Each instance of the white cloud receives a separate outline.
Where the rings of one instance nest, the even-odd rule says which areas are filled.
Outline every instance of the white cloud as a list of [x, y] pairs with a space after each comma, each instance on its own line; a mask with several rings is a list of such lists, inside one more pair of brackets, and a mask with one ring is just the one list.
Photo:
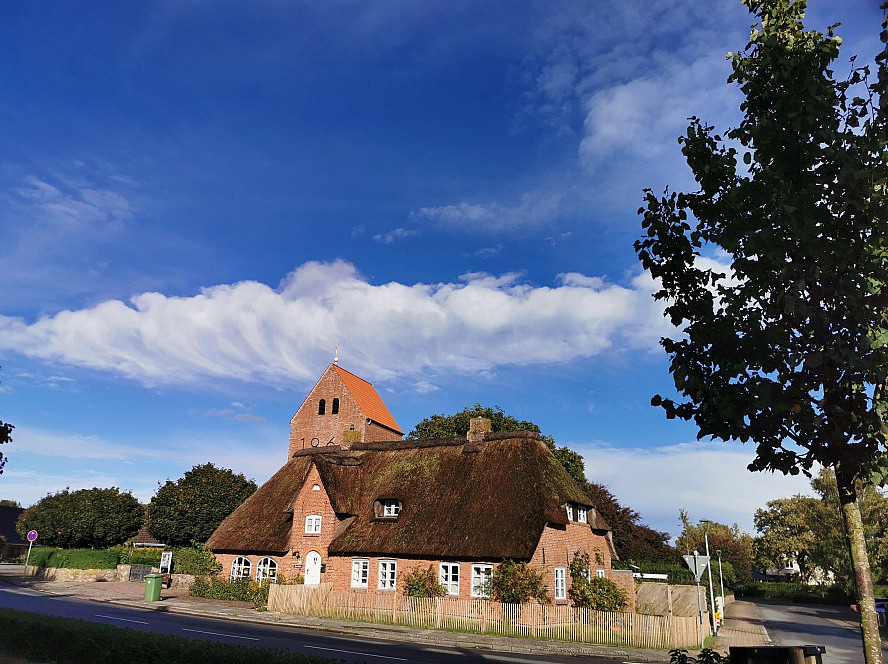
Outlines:
[[384, 244], [391, 244], [397, 241], [412, 237], [418, 234], [415, 230], [401, 228], [397, 228], [382, 234], [377, 234], [373, 236], [373, 239]]
[[754, 457], [754, 448], [733, 443], [699, 442], [649, 448], [617, 448], [595, 443], [566, 443], [584, 456], [588, 478], [609, 488], [621, 503], [637, 511], [647, 525], [675, 536], [681, 533], [679, 510], [685, 509], [694, 523], [704, 518], [730, 525], [737, 523], [746, 532], [754, 534], [753, 516], [756, 509], [764, 507], [769, 500], [801, 493], [811, 493], [809, 480], [803, 476], [787, 476], [777, 473], [749, 472], [747, 467]]
[[467, 274], [457, 283], [371, 285], [346, 261], [306, 263], [290, 274], [277, 289], [252, 281], [210, 287], [191, 297], [171, 297], [155, 292], [136, 295], [127, 303], [112, 299], [91, 308], [62, 312], [31, 322], [0, 316], [0, 349], [36, 358], [114, 373], [148, 384], [189, 384], [222, 378], [282, 385], [310, 379], [340, 340], [356, 370], [381, 377], [416, 376], [430, 369], [458, 373], [491, 370], [498, 366], [554, 363], [612, 352], [655, 349], [658, 338], [670, 331], [659, 304], [650, 297], [654, 283], [643, 275], [625, 286], [573, 273], [560, 276], [557, 285], [541, 287], [523, 283], [517, 275]]
[[447, 229], [477, 232], [499, 232], [524, 228], [531, 228], [554, 219], [559, 212], [563, 197], [562, 193], [551, 193], [534, 192], [523, 194], [517, 203], [509, 205], [496, 202], [478, 203], [461, 202], [457, 204], [434, 207], [424, 207], [410, 214], [414, 220], [427, 220]]

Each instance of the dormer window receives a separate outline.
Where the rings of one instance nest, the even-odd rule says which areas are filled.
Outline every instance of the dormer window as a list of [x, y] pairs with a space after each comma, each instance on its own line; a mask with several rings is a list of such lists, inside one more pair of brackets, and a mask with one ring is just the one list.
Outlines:
[[575, 521], [581, 523], [588, 523], [588, 507], [574, 503], [566, 503], [566, 510], [568, 521]]
[[380, 499], [375, 502], [374, 507], [374, 513], [377, 518], [392, 519], [398, 519], [401, 509], [401, 502], [396, 499]]

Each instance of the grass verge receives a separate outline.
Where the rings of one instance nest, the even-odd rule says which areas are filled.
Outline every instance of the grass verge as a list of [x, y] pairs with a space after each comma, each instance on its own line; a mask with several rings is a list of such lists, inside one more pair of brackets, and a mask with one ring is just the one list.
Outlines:
[[333, 660], [286, 653], [276, 650], [235, 646], [138, 631], [71, 619], [48, 616], [10, 609], [0, 609], [0, 661], [17, 661], [8, 658], [19, 658], [31, 662], [114, 664], [150, 664], [162, 663], [217, 664], [330, 664]]

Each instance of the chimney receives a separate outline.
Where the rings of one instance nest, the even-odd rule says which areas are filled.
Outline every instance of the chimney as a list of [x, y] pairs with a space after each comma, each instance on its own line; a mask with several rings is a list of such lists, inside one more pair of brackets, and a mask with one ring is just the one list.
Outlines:
[[483, 417], [477, 417], [470, 420], [470, 427], [467, 436], [467, 441], [470, 443], [479, 443], [483, 441], [486, 433], [491, 432], [491, 420]]

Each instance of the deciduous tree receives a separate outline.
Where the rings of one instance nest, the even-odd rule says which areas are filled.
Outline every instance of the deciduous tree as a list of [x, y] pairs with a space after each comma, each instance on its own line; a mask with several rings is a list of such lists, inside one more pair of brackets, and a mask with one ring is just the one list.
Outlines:
[[680, 510], [680, 519], [683, 525], [682, 533], [677, 537], [675, 547], [680, 554], [688, 554], [695, 550], [701, 553], [705, 552], [705, 543], [708, 536], [710, 556], [716, 560], [716, 551], [720, 550], [723, 562], [730, 563], [740, 579], [746, 580], [750, 579], [753, 559], [753, 539], [751, 535], [742, 531], [737, 523], [731, 526], [711, 521], [702, 521], [696, 524], [691, 522], [685, 510]]
[[148, 529], [152, 535], [169, 545], [184, 546], [194, 541], [204, 543], [222, 521], [251, 495], [258, 488], [255, 482], [228, 469], [217, 468], [211, 463], [195, 466], [175, 482], [168, 480], [158, 488], [148, 507]]
[[817, 566], [814, 560], [818, 540], [816, 530], [822, 505], [817, 499], [809, 496], [796, 495], [788, 498], [782, 498], [769, 501], [764, 509], [757, 509], [754, 516], [754, 523], [757, 532], [762, 533], [754, 541], [754, 556], [757, 567], [761, 570], [787, 568], [794, 563], [798, 566], [800, 581], [806, 584]]
[[105, 489], [95, 488], [71, 492], [67, 489], [58, 493], [48, 495], [23, 512], [17, 521], [16, 529], [24, 538], [30, 530], [38, 531], [42, 544], [67, 548], [105, 548], [122, 543], [137, 533], [144, 520], [144, 507], [129, 492], [120, 492], [117, 487]]
[[[757, 448], [751, 471], [809, 472], [816, 462], [834, 469], [858, 595], [865, 657], [868, 664], [882, 661], [871, 574], [857, 499], [858, 481], [884, 477], [888, 402], [888, 121], [888, 18], [883, 22], [875, 75], [866, 67], [853, 69], [847, 78], [836, 79], [832, 71], [842, 41], [836, 35], [804, 30], [805, 0], [742, 0], [757, 20], [746, 48], [731, 56], [733, 71], [728, 82], [738, 84], [743, 97], [740, 125], [722, 134], [695, 117], [679, 142], [700, 189], [693, 193], [655, 195], [647, 189], [642, 213], [644, 236], [635, 244], [639, 259], [661, 286], [655, 297], [665, 301], [668, 318], [685, 333], [679, 338], [662, 340], [681, 401], [657, 396], [652, 400], [671, 417], [695, 421], [699, 437], [754, 442]], [[713, 256], [730, 263], [726, 269], [714, 267]]]

